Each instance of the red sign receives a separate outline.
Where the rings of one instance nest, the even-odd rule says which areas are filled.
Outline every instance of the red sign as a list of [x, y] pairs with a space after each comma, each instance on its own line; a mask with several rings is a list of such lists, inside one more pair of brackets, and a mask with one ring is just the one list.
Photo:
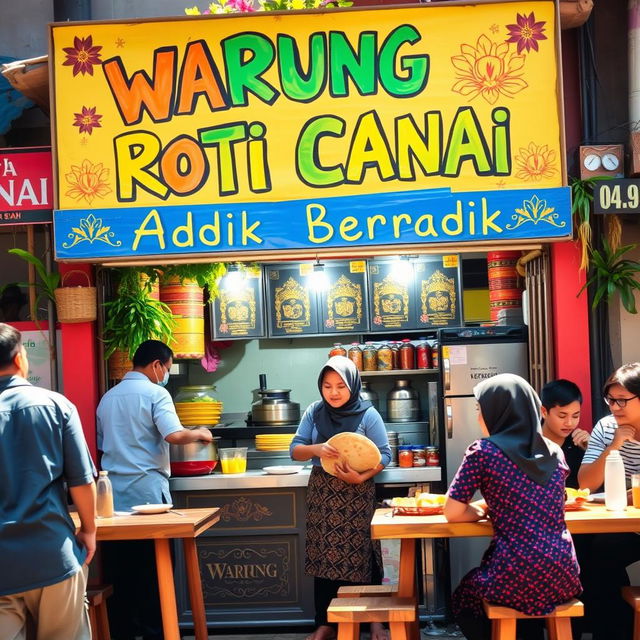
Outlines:
[[53, 200], [51, 151], [49, 147], [37, 148], [14, 148], [0, 149], [0, 225], [21, 224], [52, 223]]

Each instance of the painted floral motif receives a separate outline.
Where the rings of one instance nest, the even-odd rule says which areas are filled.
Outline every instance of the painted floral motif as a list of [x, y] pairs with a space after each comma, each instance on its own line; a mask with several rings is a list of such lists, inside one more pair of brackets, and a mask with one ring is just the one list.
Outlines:
[[119, 37], [115, 40], [115, 46], [118, 48], [123, 48], [125, 44], [125, 40], [123, 38]]
[[456, 70], [457, 81], [451, 89], [455, 92], [473, 99], [479, 95], [490, 104], [494, 104], [500, 96], [511, 97], [529, 86], [521, 77], [521, 71], [525, 60], [525, 56], [509, 53], [509, 44], [505, 42], [497, 43], [491, 41], [484, 33], [478, 39], [475, 46], [468, 44], [461, 44], [461, 55], [454, 56], [450, 59]]
[[95, 198], [102, 198], [112, 191], [107, 182], [109, 173], [109, 169], [103, 167], [102, 163], [93, 164], [90, 160], [85, 159], [80, 166], [76, 165], [72, 165], [70, 173], [65, 174], [65, 178], [70, 187], [64, 194], [76, 200], [86, 200], [90, 205]]
[[96, 218], [94, 214], [90, 214], [85, 218], [80, 219], [78, 227], [72, 227], [72, 233], [67, 234], [71, 242], [64, 242], [62, 246], [65, 248], [70, 248], [82, 242], [86, 241], [92, 244], [96, 241], [104, 242], [112, 246], [117, 247], [121, 245], [121, 241], [113, 241], [115, 234], [111, 232], [109, 226], [103, 226], [102, 218]]
[[62, 48], [67, 56], [62, 66], [73, 66], [73, 77], [79, 73], [93, 75], [93, 65], [102, 63], [100, 51], [103, 46], [94, 46], [91, 34], [85, 38], [74, 37], [74, 46]]
[[539, 51], [538, 41], [547, 39], [547, 36], [543, 34], [545, 21], [536, 22], [534, 13], [532, 11], [528, 16], [521, 14], [517, 14], [517, 24], [505, 25], [509, 32], [509, 38], [505, 41], [508, 43], [517, 43], [517, 53], [520, 54], [525, 49], [528, 53], [532, 50]]
[[555, 207], [547, 207], [547, 201], [540, 199], [536, 194], [529, 200], [523, 201], [522, 208], [516, 208], [515, 213], [511, 218], [516, 222], [513, 225], [507, 224], [506, 228], [512, 230], [526, 223], [532, 223], [536, 225], [540, 222], [548, 223], [556, 227], [561, 228], [566, 226], [565, 220], [560, 223], [556, 221], [559, 216], [555, 211]]
[[96, 107], [91, 107], [91, 108], [83, 106], [80, 113], [74, 113], [74, 121], [73, 126], [79, 127], [79, 133], [86, 133], [90, 135], [92, 132], [93, 128], [101, 128], [100, 120], [102, 119], [102, 115], [96, 114]]
[[523, 180], [536, 182], [553, 177], [557, 171], [555, 166], [556, 162], [556, 152], [548, 147], [548, 145], [540, 145], [530, 142], [527, 148], [520, 148], [518, 155], [514, 157], [517, 169], [516, 177]]

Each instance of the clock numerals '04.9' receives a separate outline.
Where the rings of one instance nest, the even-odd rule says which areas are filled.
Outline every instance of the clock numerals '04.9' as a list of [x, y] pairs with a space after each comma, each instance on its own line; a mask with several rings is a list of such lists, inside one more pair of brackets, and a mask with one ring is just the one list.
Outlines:
[[612, 185], [604, 184], [600, 185], [599, 195], [600, 207], [604, 210], [614, 209], [618, 210], [622, 209], [637, 210], [640, 204], [640, 189], [639, 185], [635, 183], [627, 184], [623, 194], [621, 185], [617, 184]]

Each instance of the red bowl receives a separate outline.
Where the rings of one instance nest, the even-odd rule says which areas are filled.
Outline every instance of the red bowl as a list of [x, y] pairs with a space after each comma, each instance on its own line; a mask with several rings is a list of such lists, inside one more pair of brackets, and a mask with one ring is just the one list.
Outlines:
[[211, 461], [192, 461], [170, 462], [171, 476], [185, 476], [204, 475], [212, 473], [217, 464], [217, 460]]

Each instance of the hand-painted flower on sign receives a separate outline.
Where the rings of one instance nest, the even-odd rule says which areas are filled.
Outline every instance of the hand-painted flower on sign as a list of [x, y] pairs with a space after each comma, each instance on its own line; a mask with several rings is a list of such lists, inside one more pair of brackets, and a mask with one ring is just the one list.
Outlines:
[[506, 229], [513, 230], [526, 223], [532, 223], [536, 225], [540, 222], [544, 222], [556, 227], [561, 228], [566, 226], [565, 220], [560, 223], [556, 222], [559, 214], [555, 212], [555, 207], [547, 207], [547, 201], [540, 199], [537, 195], [533, 195], [531, 199], [523, 201], [522, 208], [516, 208], [515, 213], [511, 218], [517, 222], [512, 225], [507, 224]]
[[556, 165], [556, 152], [548, 147], [548, 145], [540, 145], [530, 142], [527, 148], [520, 148], [518, 155], [514, 157], [517, 169], [516, 178], [528, 181], [538, 182], [543, 179], [547, 179], [553, 177], [557, 172]]
[[67, 56], [62, 66], [73, 66], [73, 77], [79, 73], [93, 75], [93, 65], [102, 63], [99, 52], [103, 46], [94, 46], [91, 34], [85, 38], [74, 37], [74, 46], [62, 48]]
[[525, 49], [528, 53], [532, 50], [539, 51], [538, 41], [547, 39], [547, 36], [543, 34], [545, 21], [536, 22], [534, 13], [532, 11], [528, 16], [521, 14], [517, 14], [517, 24], [505, 25], [509, 32], [509, 38], [505, 41], [508, 43], [517, 43], [517, 53], [520, 54]]
[[79, 127], [79, 133], [86, 133], [90, 135], [92, 132], [93, 128], [101, 128], [100, 120], [102, 119], [102, 115], [96, 114], [96, 107], [91, 107], [91, 108], [83, 106], [80, 113], [74, 113], [74, 119], [73, 126]]
[[85, 199], [90, 205], [95, 197], [102, 198], [112, 191], [107, 181], [109, 173], [109, 169], [103, 167], [102, 163], [93, 164], [90, 160], [85, 159], [80, 166], [72, 165], [69, 173], [65, 174], [66, 182], [72, 187], [64, 193], [75, 200], [80, 200]]
[[87, 241], [91, 244], [95, 241], [99, 241], [104, 242], [114, 247], [121, 246], [122, 242], [120, 241], [113, 242], [112, 238], [116, 235], [110, 231], [110, 226], [103, 226], [102, 218], [97, 218], [91, 213], [85, 218], [80, 219], [78, 227], [72, 227], [72, 232], [67, 235], [73, 241], [69, 243], [62, 243], [63, 248], [71, 248], [79, 243]]
[[491, 41], [484, 33], [478, 39], [475, 46], [468, 44], [461, 44], [461, 55], [451, 57], [452, 63], [456, 70], [457, 82], [452, 86], [453, 91], [473, 99], [479, 95], [490, 104], [494, 104], [500, 96], [511, 97], [529, 86], [521, 77], [521, 70], [525, 60], [524, 56], [509, 53], [509, 44], [505, 42], [497, 43]]

